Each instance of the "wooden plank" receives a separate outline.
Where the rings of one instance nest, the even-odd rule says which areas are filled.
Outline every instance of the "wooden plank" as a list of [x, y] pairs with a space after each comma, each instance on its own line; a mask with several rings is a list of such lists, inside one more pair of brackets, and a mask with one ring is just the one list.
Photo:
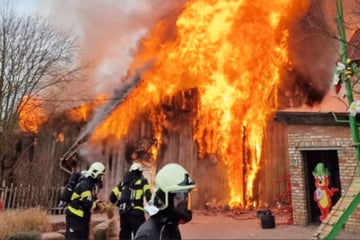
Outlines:
[[352, 186], [360, 186], [360, 181], [358, 178], [356, 181], [352, 181], [350, 185], [350, 189]]
[[333, 207], [333, 209], [338, 209], [342, 201], [342, 197]]
[[344, 199], [341, 203], [337, 209], [343, 209], [348, 207], [352, 201], [352, 199]]
[[357, 191], [351, 191], [346, 193], [346, 197], [352, 198], [357, 197], [355, 196], [359, 194], [359, 193], [358, 189]]
[[358, 184], [355, 186], [352, 185], [348, 188], [350, 189], [347, 189], [346, 193], [351, 192], [357, 192], [358, 193], [359, 192], [360, 184]]
[[346, 191], [346, 195], [353, 193], [357, 194], [358, 192], [359, 194], [359, 190], [360, 186], [355, 186], [350, 188], [349, 188], [347, 192]]
[[323, 239], [331, 230], [336, 222], [338, 221], [340, 215], [341, 216], [343, 213], [343, 211], [338, 210], [332, 211], [331, 211], [329, 216], [328, 217], [325, 221], [324, 223], [323, 221], [319, 227], [317, 232], [319, 233], [318, 235], [320, 239]]
[[360, 186], [360, 182], [352, 182], [350, 185], [348, 190], [358, 190]]
[[344, 211], [338, 209], [336, 210], [332, 213], [331, 214], [332, 217], [337, 217], [335, 218], [342, 216], [344, 212]]
[[322, 239], [326, 236], [327, 236], [330, 231], [332, 230], [332, 226], [328, 225], [326, 226], [325, 226], [322, 230], [320, 234], [320, 238]]
[[330, 220], [329, 223], [330, 226], [332, 227], [338, 222], [339, 218], [338, 216], [335, 220], [335, 218]]
[[341, 218], [342, 213], [340, 212], [336, 212], [338, 213], [333, 213], [327, 222], [327, 225], [331, 225], [332, 227], [338, 220], [340, 216]]

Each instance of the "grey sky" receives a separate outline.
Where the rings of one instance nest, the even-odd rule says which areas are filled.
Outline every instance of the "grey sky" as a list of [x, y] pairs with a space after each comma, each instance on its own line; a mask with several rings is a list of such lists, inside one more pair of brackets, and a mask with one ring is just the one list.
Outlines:
[[[30, 14], [34, 13], [38, 3], [38, 0], [11, 0], [11, 5], [12, 3], [18, 12], [26, 14]], [[0, 0], [1, 5], [5, 4], [8, 0]]]

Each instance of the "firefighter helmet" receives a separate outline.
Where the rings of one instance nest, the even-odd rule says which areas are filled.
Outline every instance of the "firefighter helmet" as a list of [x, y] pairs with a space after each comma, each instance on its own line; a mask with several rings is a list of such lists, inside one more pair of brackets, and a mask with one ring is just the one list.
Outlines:
[[134, 162], [130, 167], [129, 171], [142, 171], [142, 165], [140, 163], [136, 162]]
[[159, 170], [159, 171], [156, 175], [154, 185], [154, 189], [152, 199], [152, 201], [156, 207], [162, 210], [169, 206], [169, 194], [172, 193], [190, 192], [195, 187], [195, 183], [190, 177], [188, 173], [181, 165], [174, 163], [169, 163]]
[[92, 163], [88, 171], [88, 176], [92, 177], [94, 179], [99, 179], [103, 174], [104, 176], [105, 172], [106, 169], [103, 163], [99, 162], [95, 162], [93, 163]]

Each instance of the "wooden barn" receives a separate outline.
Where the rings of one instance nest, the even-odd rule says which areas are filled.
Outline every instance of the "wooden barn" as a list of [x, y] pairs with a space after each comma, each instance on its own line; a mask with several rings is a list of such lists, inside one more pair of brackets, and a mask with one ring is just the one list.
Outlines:
[[[88, 122], [84, 119], [78, 121], [70, 118], [66, 112], [52, 118], [47, 122], [41, 125], [38, 132], [24, 135], [19, 141], [19, 154], [3, 169], [9, 177], [3, 184], [4, 186], [10, 183], [23, 186], [30, 185], [48, 189], [62, 186], [69, 176], [72, 155], [76, 156], [79, 171], [87, 169], [93, 161], [102, 161], [107, 166], [107, 173], [104, 180], [104, 187], [100, 192], [100, 197], [106, 202], [112, 189], [121, 179], [130, 166], [129, 157], [132, 151], [137, 151], [143, 163], [146, 176], [152, 184], [157, 170], [167, 163], [174, 162], [181, 164], [189, 171], [195, 182], [197, 187], [192, 195], [193, 207], [201, 209], [211, 208], [220, 209], [228, 209], [231, 193], [230, 182], [232, 178], [246, 175], [247, 167], [251, 165], [249, 154], [244, 146], [239, 146], [235, 153], [243, 162], [239, 163], [232, 171], [235, 175], [229, 176], [229, 167], [223, 158], [215, 154], [206, 154], [200, 157], [198, 144], [194, 140], [194, 127], [192, 123], [194, 116], [194, 107], [185, 108], [177, 106], [184, 106], [182, 101], [186, 101], [186, 105], [195, 100], [191, 97], [186, 100], [180, 97], [171, 104], [162, 105], [163, 111], [166, 115], [166, 122], [158, 125], [156, 130], [161, 133], [161, 143], [155, 135], [154, 125], [149, 120], [149, 114], [139, 114], [131, 123], [127, 133], [122, 139], [108, 138], [100, 142], [84, 141], [74, 147], [74, 143], [78, 143], [78, 139]], [[239, 209], [250, 209], [275, 206], [277, 202], [282, 201], [288, 205], [288, 197], [283, 195], [288, 189], [288, 183], [283, 178], [289, 174], [289, 168], [285, 124], [270, 120], [265, 130], [261, 152], [261, 156], [252, 189], [253, 194], [251, 198], [244, 192], [241, 200], [247, 204], [231, 205]], [[244, 177], [239, 187], [246, 189], [246, 181]], [[49, 202], [44, 192], [43, 201], [44, 205]], [[70, 151], [69, 158], [63, 160], [64, 155]], [[34, 199], [34, 203], [40, 203], [38, 199]], [[189, 94], [189, 96], [196, 96], [196, 94]], [[12, 173], [11, 169], [16, 169]]]
[[[176, 111], [167, 106], [167, 114], [171, 115], [166, 126], [162, 125], [161, 134], [162, 141], [160, 145], [154, 137], [154, 131], [152, 125], [145, 116], [137, 118], [131, 125], [127, 134], [123, 139], [114, 141], [108, 140], [99, 145], [95, 145], [91, 142], [80, 145], [76, 150], [80, 161], [79, 170], [87, 168], [92, 161], [103, 161], [108, 169], [104, 183], [104, 188], [101, 192], [105, 201], [112, 188], [116, 185], [130, 165], [129, 157], [132, 151], [137, 151], [143, 163], [145, 174], [152, 183], [157, 170], [167, 163], [174, 162], [178, 163], [185, 167], [193, 177], [197, 187], [192, 195], [193, 207], [202, 209], [208, 207], [221, 208], [228, 205], [230, 197], [229, 177], [226, 163], [216, 155], [206, 155], [200, 159], [197, 145], [193, 138], [193, 127], [191, 123], [194, 113], [190, 111]], [[289, 173], [289, 163], [287, 155], [287, 137], [284, 130], [284, 123], [270, 121], [267, 127], [262, 152], [262, 157], [259, 167], [254, 193], [255, 198], [253, 207], [275, 206], [277, 201], [287, 201], [287, 198], [279, 199], [280, 195], [286, 191], [288, 186], [286, 182], [281, 180]], [[79, 128], [75, 131], [70, 130], [65, 136], [69, 136], [62, 142], [57, 142], [57, 151], [58, 156], [53, 158], [56, 160], [71, 147], [77, 136], [73, 132], [79, 132]], [[239, 156], [245, 155], [239, 147]], [[152, 153], [154, 146], [157, 150], [156, 155]], [[250, 208], [247, 206], [237, 206], [241, 208]], [[241, 166], [242, 171], [245, 171], [245, 166]], [[62, 149], [61, 155], [58, 150]]]

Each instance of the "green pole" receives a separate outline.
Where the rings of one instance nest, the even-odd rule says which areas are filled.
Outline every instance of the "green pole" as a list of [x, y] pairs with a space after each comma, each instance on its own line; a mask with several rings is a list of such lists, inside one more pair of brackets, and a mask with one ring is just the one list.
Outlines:
[[[342, 58], [342, 63], [347, 64], [348, 57], [347, 59], [346, 35], [344, 27], [343, 16], [342, 0], [337, 0], [337, 26], [339, 34], [341, 44]], [[355, 117], [351, 114], [349, 114], [349, 120], [352, 136], [352, 138], [355, 149], [356, 158], [358, 162], [358, 175], [360, 175], [360, 154], [359, 133], [356, 125], [356, 121]], [[346, 87], [346, 93], [349, 106], [350, 106], [353, 101], [353, 93], [349, 77], [348, 75], [343, 73], [343, 81]]]
[[[355, 209], [359, 202], [359, 194], [351, 201], [351, 203], [344, 211], [333, 226], [324, 239], [336, 239], [337, 234], [339, 233], [343, 226], [350, 216]], [[346, 65], [346, 69], [347, 68], [352, 66], [348, 66], [349, 62], [348, 61], [347, 55], [346, 36], [344, 27], [343, 16], [342, 0], [337, 0], [337, 26], [339, 34], [341, 46], [342, 56], [342, 62]], [[356, 121], [355, 116], [349, 113], [349, 122], [351, 130], [352, 136], [353, 144], [355, 148], [355, 153], [357, 160], [358, 170], [358, 175], [360, 175], [360, 168], [359, 170], [360, 162], [360, 154], [359, 133], [356, 125]], [[350, 77], [347, 73], [342, 73], [342, 79], [346, 87], [346, 93], [349, 106], [353, 103], [353, 93], [350, 81]]]

